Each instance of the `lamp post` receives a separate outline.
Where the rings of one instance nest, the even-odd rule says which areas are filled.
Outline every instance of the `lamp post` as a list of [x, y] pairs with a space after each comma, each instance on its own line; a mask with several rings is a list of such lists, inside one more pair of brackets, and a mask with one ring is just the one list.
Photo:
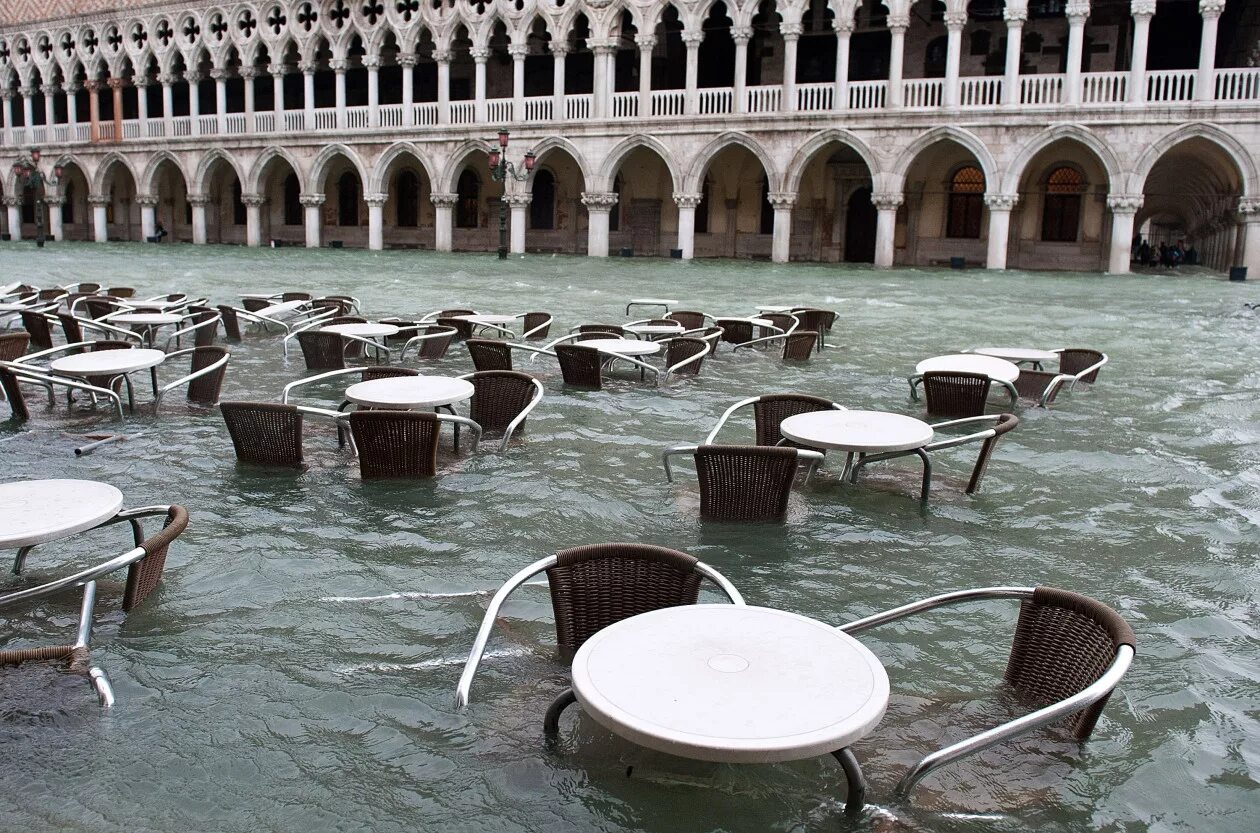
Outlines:
[[[501, 129], [498, 134], [498, 147], [490, 146], [488, 150], [488, 162], [492, 177], [495, 182], [504, 182], [509, 178], [519, 181], [525, 181], [534, 167], [536, 157], [532, 150], [528, 150], [523, 156], [523, 170], [518, 171], [514, 165], [505, 158], [509, 141], [509, 132], [505, 129]], [[498, 251], [499, 259], [507, 259], [508, 250], [507, 201], [500, 198], [499, 227], [500, 239]], [[504, 189], [506, 197], [506, 183]]]
[[55, 165], [51, 175], [45, 174], [39, 167], [41, 152], [38, 148], [32, 148], [25, 157], [20, 157], [12, 164], [17, 186], [23, 190], [28, 187], [35, 190], [36, 226], [36, 247], [43, 248], [45, 243], [44, 224], [46, 206], [45, 199], [47, 185], [57, 185], [63, 174], [63, 167], [59, 164]]

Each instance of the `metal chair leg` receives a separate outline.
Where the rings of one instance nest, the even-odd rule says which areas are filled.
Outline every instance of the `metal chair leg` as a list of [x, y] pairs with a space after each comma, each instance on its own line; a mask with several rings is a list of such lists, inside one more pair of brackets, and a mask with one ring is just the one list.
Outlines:
[[553, 741], [558, 737], [560, 717], [565, 708], [577, 701], [572, 688], [567, 688], [555, 698], [547, 710], [544, 719], [544, 734], [549, 741]]
[[19, 549], [14, 561], [12, 572], [15, 575], [20, 575], [24, 567], [25, 562], [28, 555], [35, 545], [29, 545]]
[[845, 809], [845, 815], [852, 817], [861, 813], [865, 805], [865, 795], [867, 786], [858, 761], [849, 746], [832, 753], [840, 764], [846, 776], [848, 787]]
[[922, 448], [913, 450], [921, 458], [923, 465], [923, 470], [921, 492], [921, 500], [926, 501], [929, 495], [931, 485], [932, 473], [932, 467], [930, 459], [926, 452]]

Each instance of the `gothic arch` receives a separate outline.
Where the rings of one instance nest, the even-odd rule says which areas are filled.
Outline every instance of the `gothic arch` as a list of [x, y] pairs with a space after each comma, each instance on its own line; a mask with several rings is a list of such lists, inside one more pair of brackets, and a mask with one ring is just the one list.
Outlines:
[[459, 144], [448, 157], [447, 161], [440, 179], [435, 182], [434, 190], [452, 193], [456, 191], [458, 178], [460, 174], [466, 166], [468, 157], [473, 153], [479, 151], [483, 153], [486, 151], [486, 144], [469, 140]]
[[703, 177], [713, 159], [724, 149], [733, 145], [741, 146], [748, 150], [760, 161], [769, 183], [771, 192], [780, 190], [781, 178], [778, 168], [771, 157], [759, 143], [746, 134], [733, 131], [727, 131], [717, 136], [695, 155], [688, 173], [684, 180], [684, 190], [692, 194], [700, 189]]
[[634, 150], [641, 147], [651, 150], [661, 158], [670, 174], [672, 185], [675, 191], [681, 191], [683, 181], [677, 160], [674, 155], [664, 144], [654, 137], [644, 134], [634, 134], [619, 142], [606, 156], [596, 175], [592, 177], [588, 187], [592, 190], [611, 190], [613, 180], [623, 161]]
[[338, 156], [344, 157], [351, 165], [359, 175], [360, 183], [366, 183], [370, 180], [368, 174], [359, 155], [352, 148], [340, 143], [336, 143], [325, 146], [312, 162], [307, 179], [307, 186], [303, 193], [318, 193], [317, 189], [322, 188], [329, 163]]
[[1208, 123], [1187, 123], [1172, 131], [1150, 145], [1135, 164], [1130, 183], [1130, 193], [1141, 194], [1152, 169], [1167, 152], [1184, 141], [1197, 138], [1208, 141], [1220, 147], [1234, 162], [1242, 178], [1242, 197], [1260, 196], [1260, 175], [1256, 161], [1246, 147], [1233, 135], [1216, 125]]
[[[584, 183], [589, 183], [591, 178], [590, 168], [584, 156], [573, 143], [562, 137], [548, 137], [534, 146], [533, 150], [540, 164], [549, 152], [559, 150], [571, 157], [577, 165], [581, 173]], [[533, 174], [529, 178], [529, 187], [532, 187]]]
[[105, 186], [108, 177], [115, 165], [120, 165], [131, 177], [133, 182], [138, 182], [139, 178], [136, 174], [134, 167], [126, 157], [116, 152], [109, 152], [98, 164], [91, 178], [92, 193], [97, 194], [107, 193]]
[[1097, 135], [1085, 127], [1069, 124], [1059, 124], [1050, 127], [1025, 144], [1007, 168], [1002, 180], [1002, 193], [1009, 194], [1017, 193], [1029, 163], [1044, 149], [1057, 141], [1070, 140], [1083, 146], [1093, 153], [1107, 174], [1108, 188], [1112, 190], [1126, 182], [1125, 172], [1114, 151]]
[[383, 193], [387, 191], [389, 184], [387, 177], [391, 167], [398, 158], [409, 157], [415, 160], [423, 171], [426, 178], [430, 183], [434, 182], [433, 166], [429, 159], [413, 144], [408, 142], [399, 142], [392, 145], [378, 157], [369, 179], [365, 180], [366, 193]]
[[209, 184], [208, 180], [211, 172], [216, 162], [221, 161], [225, 162], [243, 185], [245, 181], [239, 166], [233, 156], [218, 148], [213, 148], [203, 156], [198, 165], [192, 178], [184, 177], [190, 187], [190, 191], [197, 193], [208, 193]]
[[[242, 180], [243, 189], [247, 193], [259, 193], [263, 185], [262, 176], [269, 163], [275, 159], [280, 158], [288, 164], [299, 178], [300, 183], [302, 179], [302, 169], [294, 156], [286, 149], [276, 146], [270, 146], [259, 155], [252, 165], [246, 178]], [[309, 189], [302, 183], [303, 193], [308, 193]]]
[[186, 184], [190, 182], [190, 178], [179, 158], [169, 151], [161, 150], [154, 154], [150, 159], [138, 181], [138, 194], [152, 194], [156, 176], [162, 163], [169, 162], [173, 164]]
[[990, 188], [1000, 182], [1001, 176], [996, 162], [986, 146], [976, 135], [962, 128], [951, 126], [939, 126], [920, 135], [902, 152], [890, 173], [900, 180], [904, 179], [914, 162], [924, 150], [941, 141], [951, 141], [963, 147], [974, 156], [985, 176], [985, 181], [990, 184]]
[[815, 154], [829, 145], [837, 143], [849, 147], [862, 158], [870, 172], [873, 182], [881, 173], [881, 168], [876, 158], [864, 141], [855, 134], [845, 129], [828, 129], [818, 133], [808, 139], [795, 153], [784, 176], [783, 191], [794, 194], [799, 191], [801, 177]]

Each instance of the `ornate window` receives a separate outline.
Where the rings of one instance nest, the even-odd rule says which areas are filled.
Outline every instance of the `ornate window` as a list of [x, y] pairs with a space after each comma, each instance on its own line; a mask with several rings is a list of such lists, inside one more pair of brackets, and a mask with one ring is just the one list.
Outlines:
[[466, 168], [461, 174], [457, 183], [456, 228], [479, 228], [480, 179], [473, 170]]
[[983, 173], [978, 167], [967, 165], [956, 170], [951, 178], [949, 186], [946, 237], [951, 238], [979, 239], [981, 235], [981, 221], [983, 209], [983, 195], [985, 188], [985, 181]]
[[419, 223], [419, 195], [420, 188], [419, 179], [413, 171], [405, 170], [397, 175], [395, 193], [396, 223], [397, 227], [417, 227]]
[[1079, 170], [1065, 165], [1052, 170], [1046, 180], [1042, 224], [1042, 240], [1049, 242], [1074, 242], [1078, 240], [1082, 199], [1087, 183]]
[[554, 176], [548, 169], [540, 169], [534, 176], [532, 188], [532, 200], [530, 204], [530, 228], [538, 230], [550, 230], [555, 228], [556, 185]]
[[338, 226], [359, 226], [359, 208], [360, 198], [358, 177], [354, 172], [348, 171], [338, 179]]
[[298, 226], [303, 224], [303, 208], [300, 202], [300, 187], [298, 179], [295, 173], [290, 173], [285, 179], [283, 187], [284, 225], [291, 226]]

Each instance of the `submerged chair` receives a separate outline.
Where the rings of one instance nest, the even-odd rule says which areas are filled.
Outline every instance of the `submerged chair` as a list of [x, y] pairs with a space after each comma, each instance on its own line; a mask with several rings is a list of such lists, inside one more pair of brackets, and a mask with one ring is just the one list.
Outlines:
[[[560, 656], [568, 664], [582, 644], [599, 630], [621, 620], [656, 609], [697, 603], [701, 580], [708, 577], [734, 605], [745, 604], [736, 588], [715, 569], [687, 554], [662, 547], [632, 543], [606, 543], [571, 548], [535, 562], [511, 577], [492, 597], [457, 686], [456, 706], [463, 709], [469, 701], [471, 686], [503, 604], [514, 590], [545, 571], [549, 584]], [[547, 723], [552, 728], [564, 707], [573, 702], [572, 691], [566, 691], [553, 703], [547, 714]]]
[[502, 432], [502, 439], [497, 450], [505, 451], [513, 435], [524, 428], [526, 418], [543, 397], [544, 391], [542, 384], [529, 374], [507, 370], [485, 370], [457, 377], [473, 383], [474, 391], [470, 404], [470, 417], [486, 434]]
[[668, 481], [674, 481], [669, 457], [680, 454], [693, 454], [700, 485], [700, 518], [708, 520], [759, 522], [783, 521], [786, 517], [787, 503], [798, 465], [807, 464], [806, 483], [815, 466], [823, 459], [822, 452], [786, 447], [702, 445], [698, 446], [677, 446], [666, 450], [661, 456]]
[[513, 370], [511, 350], [508, 342], [498, 339], [471, 338], [466, 340], [465, 344], [471, 356], [474, 366], [478, 371], [507, 370]]
[[[133, 530], [134, 548], [90, 568], [37, 586], [0, 594], [0, 610], [11, 609], [18, 604], [52, 596], [71, 588], [83, 587], [83, 593], [76, 639], [72, 644], [46, 647], [0, 649], [0, 666], [21, 666], [38, 661], [66, 662], [69, 671], [88, 677], [102, 706], [111, 707], [116, 700], [107, 675], [102, 668], [91, 664], [90, 643], [98, 579], [124, 568], [128, 570], [121, 606], [123, 611], [129, 612], [145, 600], [159, 584], [170, 545], [188, 526], [188, 513], [182, 506], [172, 505], [122, 511], [107, 523], [129, 522]], [[164, 528], [151, 536], [145, 537], [141, 520], [147, 516], [165, 515]], [[32, 547], [25, 547], [20, 551], [14, 571], [20, 571], [22, 561]]]
[[38, 350], [46, 350], [53, 348], [52, 324], [59, 323], [56, 319], [44, 313], [32, 310], [21, 310], [20, 315], [23, 325], [30, 337], [30, 343]]
[[441, 425], [446, 421], [473, 430], [472, 446], [475, 451], [482, 429], [475, 421], [461, 417], [430, 412], [381, 410], [356, 410], [348, 415], [351, 432], [358, 452], [361, 476], [365, 479], [404, 477], [431, 477], [437, 474], [437, 450]]
[[933, 424], [933, 430], [992, 423], [991, 427], [969, 434], [936, 440], [919, 449], [864, 455], [860, 455], [852, 467], [850, 482], [856, 483], [861, 469], [871, 463], [913, 455], [920, 457], [923, 464], [921, 499], [926, 500], [930, 492], [933, 468], [929, 453], [969, 443], [980, 442], [981, 446], [965, 492], [968, 496], [978, 492], [992, 454], [999, 439], [1019, 425], [1019, 418], [1012, 414], [1001, 414], [965, 418]]
[[1118, 685], [1135, 657], [1135, 635], [1126, 621], [1110, 607], [1090, 597], [1051, 587], [992, 587], [946, 593], [859, 619], [839, 627], [850, 635], [943, 606], [990, 599], [1019, 599], [1020, 611], [1003, 679], [1016, 696], [1035, 711], [927, 755], [908, 771], [895, 788], [897, 797], [906, 798], [921, 779], [943, 766], [1049, 724], [1064, 722], [1074, 739], [1084, 741], [1090, 737], [1113, 690]]
[[713, 444], [719, 432], [735, 412], [745, 407], [752, 406], [754, 416], [755, 444], [763, 446], [792, 445], [778, 430], [784, 419], [798, 414], [830, 410], [845, 410], [844, 406], [823, 398], [804, 394], [769, 394], [738, 401], [726, 410], [704, 440], [704, 444]]
[[565, 385], [598, 390], [602, 388], [602, 371], [604, 356], [597, 349], [573, 344], [557, 344], [553, 347], [560, 366]]
[[522, 340], [539, 341], [545, 341], [554, 319], [550, 313], [539, 311], [523, 313], [518, 317], [522, 319], [523, 332], [521, 336]]
[[665, 370], [661, 382], [667, 382], [670, 375], [699, 375], [704, 358], [711, 352], [711, 345], [702, 339], [680, 336], [668, 339], [665, 346]]
[[346, 368], [346, 351], [347, 337], [341, 334], [316, 330], [305, 330], [293, 334], [300, 346], [307, 370], [342, 369]]
[[1072, 392], [1078, 383], [1090, 384], [1096, 381], [1099, 370], [1108, 362], [1108, 356], [1098, 351], [1085, 348], [1072, 348], [1052, 351], [1060, 354], [1059, 372], [1022, 369], [1014, 385], [1020, 397], [1035, 402], [1038, 406], [1048, 408], [1060, 392]]
[[676, 310], [668, 313], [664, 318], [678, 323], [682, 325], [684, 329], [689, 331], [704, 328], [707, 316], [703, 312], [688, 310]]
[[441, 316], [436, 319], [436, 324], [453, 330], [455, 335], [455, 340], [467, 340], [473, 338], [473, 329], [475, 325], [470, 321], [462, 318], [447, 316]]
[[290, 404], [237, 401], [218, 403], [233, 443], [237, 459], [243, 463], [267, 466], [301, 467], [303, 461], [303, 410]]
[[188, 374], [174, 381], [160, 387], [155, 396], [154, 407], [155, 411], [160, 407], [162, 399], [169, 391], [187, 384], [187, 397], [188, 401], [204, 405], [214, 405], [218, 401], [230, 356], [229, 350], [218, 346], [203, 346], [183, 349], [170, 353], [168, 359], [184, 355], [190, 356], [190, 369]]
[[[12, 418], [18, 421], [29, 421], [30, 415], [20, 384], [25, 383], [39, 385], [49, 392], [50, 408], [55, 400], [53, 394], [54, 388], [62, 388], [68, 391], [82, 391], [112, 401], [116, 415], [120, 419], [124, 417], [121, 397], [116, 391], [92, 385], [86, 381], [64, 376], [54, 375], [41, 368], [18, 362], [0, 361], [0, 386], [9, 404]], [[72, 349], [81, 349], [84, 345], [68, 345]]]
[[25, 354], [30, 341], [29, 333], [25, 332], [0, 333], [0, 361], [13, 361], [20, 358]]
[[929, 416], [960, 418], [979, 416], [984, 413], [992, 382], [991, 378], [985, 374], [956, 371], [930, 371], [921, 375], [926, 403], [926, 411]]
[[753, 324], [749, 321], [742, 319], [719, 318], [715, 320], [715, 325], [723, 330], [720, 338], [722, 342], [738, 345], [754, 340]]
[[405, 360], [407, 351], [414, 345], [417, 349], [417, 357], [422, 360], [435, 361], [443, 357], [457, 334], [457, 330], [452, 327], [436, 325], [421, 325], [416, 328], [416, 332], [406, 342], [400, 352], [399, 361]]

